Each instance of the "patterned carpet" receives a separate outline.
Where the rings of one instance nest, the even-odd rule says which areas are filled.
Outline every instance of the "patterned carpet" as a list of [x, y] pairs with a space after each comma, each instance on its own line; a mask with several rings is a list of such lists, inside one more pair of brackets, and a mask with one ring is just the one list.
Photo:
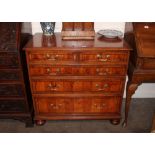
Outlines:
[[[123, 118], [120, 124], [115, 126], [111, 124], [108, 120], [92, 120], [64, 121], [47, 121], [45, 125], [43, 126], [38, 126], [34, 125], [34, 127], [30, 128], [25, 128], [25, 124], [21, 122], [14, 120], [0, 120], [0, 132], [3, 133], [146, 133], [151, 131], [154, 112], [155, 112], [155, 98], [151, 98], [153, 99], [132, 99], [132, 102], [130, 110], [128, 122], [128, 126], [126, 128], [122, 128], [122, 124]], [[122, 117], [124, 117], [124, 103], [123, 101], [122, 113]]]

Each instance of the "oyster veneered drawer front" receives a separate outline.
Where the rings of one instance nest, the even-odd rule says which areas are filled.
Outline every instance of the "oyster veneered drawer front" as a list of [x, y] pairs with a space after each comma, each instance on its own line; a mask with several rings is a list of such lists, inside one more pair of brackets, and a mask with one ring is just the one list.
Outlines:
[[34, 52], [30, 52], [28, 55], [30, 63], [31, 62], [41, 61], [44, 62], [49, 62], [64, 61], [76, 61], [76, 57], [77, 59], [76, 55], [78, 54], [74, 53], [66, 53], [62, 52], [64, 53], [57, 51], [59, 52], [42, 52], [44, 53], [40, 52], [36, 53], [37, 52], [32, 53]]
[[112, 66], [114, 67], [108, 66], [89, 66], [50, 66], [46, 67], [34, 66], [30, 66], [30, 67], [29, 71], [31, 76], [54, 76], [58, 75], [69, 76], [96, 76], [94, 75], [101, 76], [118, 76], [118, 75], [122, 76], [126, 74], [126, 67], [124, 66]]
[[19, 65], [18, 55], [16, 54], [1, 53], [0, 54], [0, 67], [2, 67], [7, 68], [5, 67], [13, 68], [17, 68]]
[[36, 113], [42, 114], [67, 113], [107, 113], [119, 113], [120, 107], [120, 97], [114, 96], [112, 97], [97, 97], [89, 98], [91, 97], [77, 98], [60, 98], [62, 97], [56, 98], [52, 97], [46, 98], [36, 98], [34, 99], [36, 108]]
[[100, 80], [96, 80], [92, 81], [88, 80], [68, 80], [48, 81], [33, 81], [32, 84], [32, 89], [34, 93], [38, 93], [53, 92], [120, 92], [123, 87], [124, 80], [118, 79], [113, 79], [109, 80], [105, 79], [101, 80], [100, 78]]
[[0, 83], [0, 96], [17, 96], [22, 97], [24, 94], [23, 88], [21, 84], [8, 84], [10, 83], [4, 84]]
[[80, 61], [89, 62], [97, 62], [108, 63], [106, 62], [111, 63], [117, 63], [115, 62], [122, 63], [127, 63], [128, 61], [128, 55], [125, 51], [124, 54], [122, 51], [121, 53], [117, 51], [115, 52], [95, 52], [97, 53], [89, 52], [84, 52], [80, 54]]
[[5, 112], [9, 113], [10, 111], [10, 113], [15, 112], [25, 112], [26, 110], [25, 104], [26, 104], [23, 98], [23, 100], [21, 99], [7, 99], [3, 100], [5, 99], [0, 99], [0, 113], [7, 113]]
[[0, 82], [2, 80], [6, 81], [4, 80], [8, 80], [11, 81], [9, 80], [17, 81], [21, 79], [21, 75], [19, 71], [20, 70], [15, 70], [11, 69], [13, 70], [10, 70], [6, 69], [8, 70], [4, 69], [0, 69]]

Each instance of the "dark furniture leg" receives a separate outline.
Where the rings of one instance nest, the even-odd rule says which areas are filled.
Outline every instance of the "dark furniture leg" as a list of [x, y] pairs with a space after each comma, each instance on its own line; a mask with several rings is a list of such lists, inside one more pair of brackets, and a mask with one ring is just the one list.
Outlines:
[[25, 127], [33, 127], [34, 125], [34, 123], [32, 119], [27, 119], [25, 122]]

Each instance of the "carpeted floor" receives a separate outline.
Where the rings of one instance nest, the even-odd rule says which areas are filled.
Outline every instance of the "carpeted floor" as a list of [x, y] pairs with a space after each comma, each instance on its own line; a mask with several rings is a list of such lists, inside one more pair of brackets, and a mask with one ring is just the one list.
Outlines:
[[[155, 98], [151, 98], [153, 99], [132, 99], [132, 102], [130, 110], [128, 122], [128, 126], [126, 128], [122, 128], [122, 123], [123, 119], [122, 120], [120, 124], [116, 126], [112, 125], [108, 120], [88, 120], [68, 121], [47, 121], [47, 123], [43, 126], [38, 126], [34, 125], [34, 127], [30, 128], [25, 128], [25, 124], [15, 120], [0, 120], [0, 132], [3, 133], [143, 133], [150, 132], [151, 130], [152, 125], [153, 115], [155, 111]], [[124, 103], [123, 101], [122, 113], [122, 117], [124, 118]]]

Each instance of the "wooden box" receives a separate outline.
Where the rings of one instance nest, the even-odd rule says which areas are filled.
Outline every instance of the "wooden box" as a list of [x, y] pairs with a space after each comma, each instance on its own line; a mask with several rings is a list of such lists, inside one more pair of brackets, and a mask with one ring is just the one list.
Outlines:
[[95, 34], [94, 27], [94, 22], [63, 22], [62, 27], [62, 33], [61, 31], [62, 39], [66, 40], [64, 39], [94, 39]]

